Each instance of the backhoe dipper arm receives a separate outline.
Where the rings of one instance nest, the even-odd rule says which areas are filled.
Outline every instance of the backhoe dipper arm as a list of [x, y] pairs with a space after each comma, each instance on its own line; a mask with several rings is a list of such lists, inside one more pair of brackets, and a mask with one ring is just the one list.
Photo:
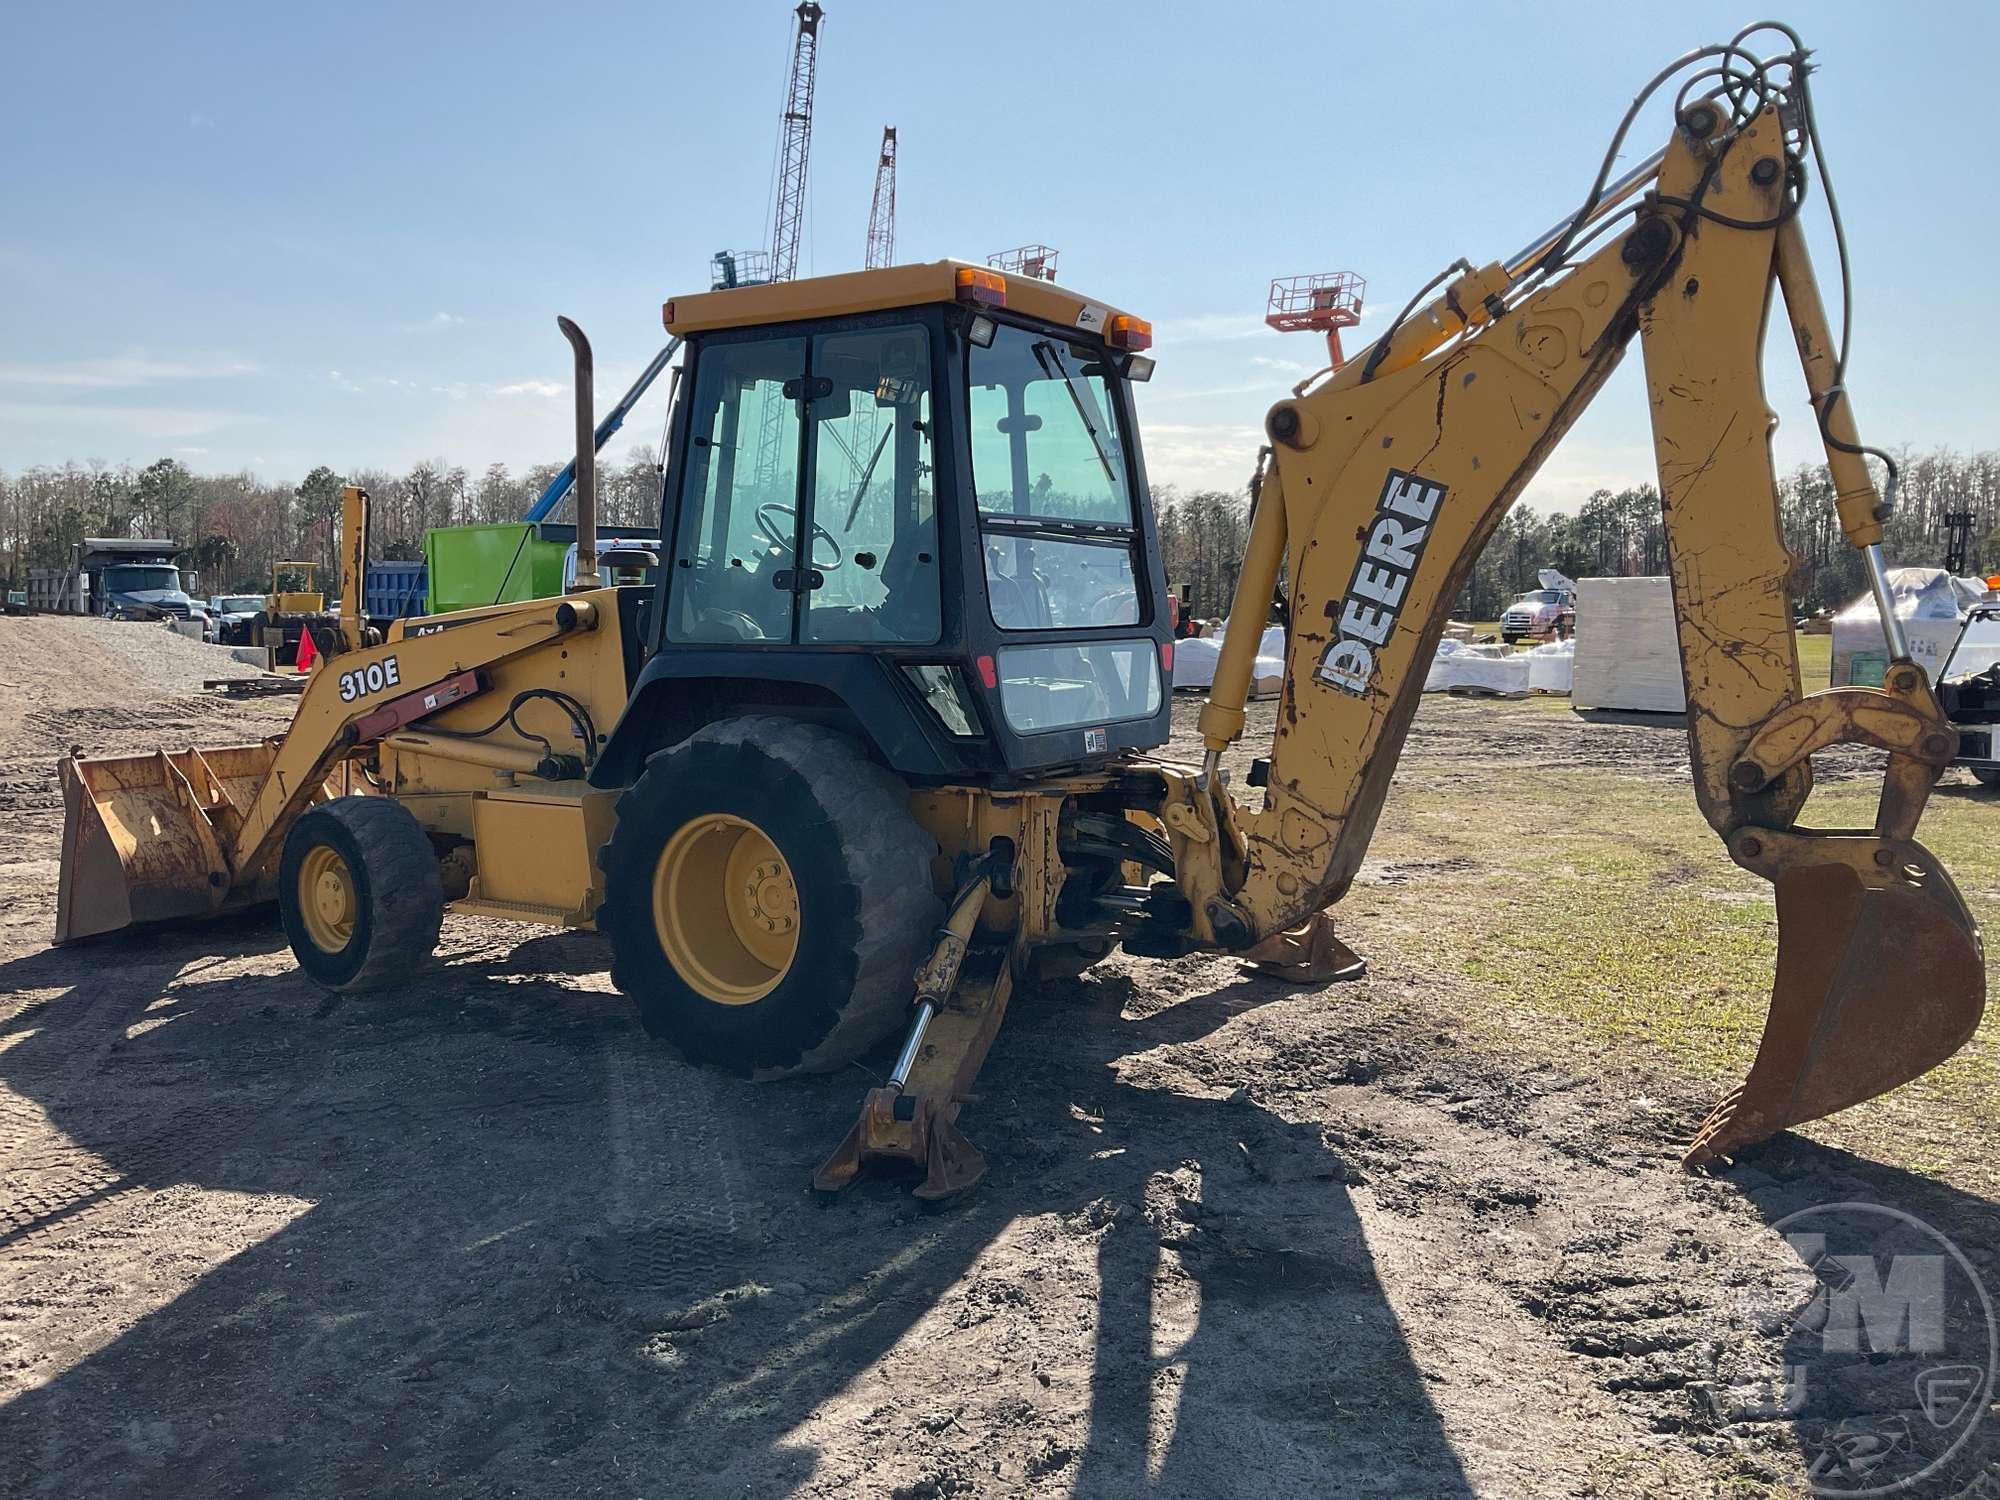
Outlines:
[[[1239, 881], [1181, 880], [1210, 933], [1268, 937], [1312, 916], [1345, 893], [1366, 851], [1451, 604], [1504, 513], [1609, 375], [1635, 332], [1642, 341], [1687, 696], [1690, 751], [1697, 802], [1738, 863], [1777, 882], [1782, 932], [1788, 906], [1814, 911], [1816, 962], [1782, 948], [1766, 1057], [1789, 1011], [1795, 1033], [1752, 1110], [1733, 1096], [1711, 1122], [1700, 1157], [1894, 1086], [1969, 1037], [1984, 1001], [1976, 933], [1946, 874], [1910, 835], [1952, 743], [1919, 669], [1899, 660], [1884, 688], [1802, 695], [1760, 359], [1773, 281], [1782, 286], [1835, 477], [1841, 523], [1879, 581], [1882, 505], [1861, 457], [1798, 223], [1802, 145], [1771, 98], [1732, 124], [1725, 101], [1697, 99], [1683, 109], [1652, 188], [1627, 224], [1574, 264], [1465, 268], [1443, 293], [1317, 387], [1273, 408], [1266, 422], [1275, 460], [1261, 482], [1242, 576], [1202, 726], [1210, 776], [1218, 753], [1241, 731], [1249, 661], [1282, 562], [1289, 567], [1292, 627], [1264, 808], [1233, 813], [1246, 852]], [[1912, 944], [1933, 949], [1937, 985], [1961, 998], [1882, 1022], [1925, 1034], [1859, 1086], [1852, 1059], [1816, 1074], [1805, 1059], [1883, 1050], [1885, 1038], [1824, 1022], [1828, 1007], [1869, 1008], [1856, 991], [1889, 987], [1859, 952], [1893, 950], [1909, 964]], [[1894, 751], [1877, 829], [1862, 835], [1819, 835], [1792, 828], [1812, 786], [1807, 754], [1842, 739]]]
[[[1452, 602], [1497, 524], [1642, 330], [1654, 383], [1653, 416], [1678, 587], [1698, 766], [1720, 765], [1720, 776], [1696, 775], [1704, 812], [1729, 823], [1728, 767], [1757, 724], [1801, 695], [1785, 583], [1789, 562], [1780, 533], [1758, 356], [1774, 258], [1774, 228], [1731, 230], [1654, 201], [1590, 256], [1509, 305], [1506, 268], [1467, 269], [1436, 303], [1410, 317], [1314, 391], [1275, 407], [1266, 421], [1275, 457], [1258, 505], [1236, 609], [1261, 620], [1263, 591], [1282, 551], [1292, 580], [1292, 630], [1265, 808], [1240, 819], [1249, 845], [1246, 878], [1233, 898], [1259, 936], [1285, 928], [1343, 895], [1363, 858]], [[1774, 112], [1766, 112], [1714, 163], [1683, 130], [1662, 165], [1658, 197], [1682, 198], [1706, 175], [1705, 207], [1739, 221], [1772, 224], [1784, 210], [1783, 173], [1753, 183], [1754, 160], [1783, 161], [1784, 143]], [[1211, 753], [1234, 732], [1236, 675], [1227, 648], [1245, 635], [1234, 612], [1202, 729]], [[1787, 822], [1810, 786], [1803, 769], [1763, 796], [1769, 816]]]

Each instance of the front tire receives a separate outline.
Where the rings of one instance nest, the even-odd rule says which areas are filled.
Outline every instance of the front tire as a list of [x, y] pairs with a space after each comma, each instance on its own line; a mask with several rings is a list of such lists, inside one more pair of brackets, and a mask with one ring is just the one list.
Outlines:
[[596, 921], [613, 946], [612, 980], [634, 1002], [644, 1028], [697, 1062], [753, 1078], [835, 1070], [860, 1056], [906, 1019], [915, 975], [943, 912], [929, 873], [937, 845], [909, 813], [904, 783], [871, 762], [848, 736], [779, 716], [759, 715], [721, 721], [649, 759], [645, 772], [619, 801], [617, 829], [601, 856], [606, 895]]
[[347, 795], [308, 809], [294, 824], [284, 843], [278, 894], [284, 928], [300, 967], [321, 986], [345, 994], [402, 985], [434, 953], [441, 927], [444, 893], [437, 857], [426, 834], [409, 809], [390, 798]]

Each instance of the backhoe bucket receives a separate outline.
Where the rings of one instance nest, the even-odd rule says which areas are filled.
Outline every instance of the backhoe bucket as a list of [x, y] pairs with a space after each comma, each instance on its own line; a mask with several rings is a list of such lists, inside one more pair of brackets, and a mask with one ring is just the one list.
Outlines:
[[1772, 1002], [1759, 1050], [1746, 1082], [1710, 1112], [1684, 1159], [1689, 1168], [1726, 1158], [1783, 1130], [1888, 1092], [1939, 1064], [1972, 1038], [1986, 1003], [1984, 967], [1979, 931], [1954, 884], [1934, 857], [1914, 843], [1898, 843], [1891, 851], [1907, 858], [1892, 883], [1870, 884], [1848, 863], [1812, 863], [1782, 870], [1775, 881], [1780, 943]]
[[[58, 768], [66, 807], [54, 938], [58, 944], [137, 926], [207, 917], [252, 906], [274, 896], [274, 870], [248, 882], [236, 879], [228, 855], [247, 809], [269, 771], [276, 752], [275, 742], [117, 757], [64, 759]], [[344, 766], [330, 776], [325, 793], [335, 794], [347, 777]]]

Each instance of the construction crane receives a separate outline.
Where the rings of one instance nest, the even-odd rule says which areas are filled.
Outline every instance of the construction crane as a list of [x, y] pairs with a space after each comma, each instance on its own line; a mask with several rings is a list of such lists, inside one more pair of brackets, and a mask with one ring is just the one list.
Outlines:
[[1029, 244], [987, 256], [987, 264], [997, 270], [1035, 280], [1053, 282], [1056, 278], [1058, 251], [1043, 244]]
[[817, 0], [802, 0], [794, 12], [797, 18], [785, 109], [781, 124], [778, 175], [772, 227], [769, 281], [788, 282], [796, 275], [805, 200], [816, 76], [818, 31], [824, 12]]
[[[816, 77], [818, 34], [825, 10], [814, 0], [801, 0], [795, 11], [796, 19], [785, 107], [781, 120], [778, 169], [767, 282], [789, 282], [796, 275], [805, 201]], [[784, 429], [782, 402], [766, 402], [762, 414], [754, 476], [760, 486], [772, 478], [778, 469]]]
[[864, 264], [865, 269], [878, 269], [890, 266], [894, 262], [895, 243], [897, 130], [894, 126], [884, 126], [868, 228]]
[[1266, 323], [1280, 332], [1303, 331], [1323, 332], [1326, 338], [1330, 368], [1338, 370], [1346, 363], [1340, 341], [1340, 330], [1358, 326], [1366, 281], [1351, 271], [1276, 278], [1271, 283]]

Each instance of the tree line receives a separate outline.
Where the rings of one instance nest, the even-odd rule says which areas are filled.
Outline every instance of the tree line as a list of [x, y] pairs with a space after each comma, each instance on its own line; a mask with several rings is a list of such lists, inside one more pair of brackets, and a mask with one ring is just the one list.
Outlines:
[[[1538, 571], [1551, 567], [1569, 577], [1663, 575], [1668, 571], [1666, 540], [1658, 491], [1649, 483], [1615, 491], [1600, 488], [1574, 513], [1548, 511], [1525, 502], [1511, 509], [1485, 547], [1452, 611], [1474, 622], [1495, 619], [1517, 594], [1538, 586]], [[2000, 452], [1905, 451], [1896, 455], [1900, 479], [1883, 549], [1892, 565], [1944, 565], [1947, 552], [1947, 515], [1970, 515], [1967, 570], [1983, 575], [2000, 567]], [[1248, 531], [1248, 506], [1242, 495], [1213, 491], [1183, 494], [1166, 485], [1154, 487], [1162, 551], [1170, 583], [1188, 586], [1195, 614], [1205, 618], [1227, 613]], [[1794, 607], [1808, 613], [1843, 607], [1866, 590], [1860, 554], [1846, 541], [1833, 506], [1834, 489], [1825, 465], [1807, 465], [1779, 479], [1780, 514], [1785, 545], [1795, 558], [1791, 584]]]
[[[366, 467], [343, 475], [327, 466], [316, 467], [297, 484], [267, 482], [253, 473], [199, 474], [172, 457], [142, 467], [71, 463], [0, 473], [0, 574], [18, 588], [30, 568], [65, 568], [84, 537], [166, 538], [178, 544], [177, 562], [196, 577], [202, 594], [266, 592], [276, 564], [311, 561], [336, 576], [341, 487], [354, 482], [370, 492], [372, 541], [378, 560], [421, 560], [425, 534], [432, 527], [516, 521], [563, 468], [560, 463], [537, 465], [517, 474], [496, 463], [476, 475], [440, 460], [418, 462], [402, 474]], [[600, 525], [652, 528], [659, 520], [659, 475], [652, 450], [634, 446], [623, 464], [601, 463], [599, 471]], [[574, 499], [566, 499], [552, 519], [574, 519]]]
[[[204, 593], [264, 592], [279, 561], [311, 561], [335, 570], [340, 487], [350, 481], [370, 490], [375, 551], [384, 560], [419, 559], [430, 527], [517, 520], [560, 470], [561, 464], [537, 465], [517, 474], [497, 463], [476, 474], [438, 460], [419, 462], [402, 474], [363, 468], [343, 476], [321, 465], [295, 485], [265, 481], [249, 471], [203, 475], [169, 457], [143, 467], [72, 463], [0, 474], [0, 572], [16, 588], [30, 567], [64, 567], [85, 536], [170, 537]], [[1665, 573], [1666, 545], [1657, 491], [1650, 484], [1595, 492], [1575, 514], [1546, 511], [1524, 502], [1509, 513], [1484, 549], [1453, 611], [1465, 619], [1492, 620], [1517, 593], [1535, 587], [1538, 569], [1553, 567], [1571, 578]], [[2000, 453], [1939, 451], [1897, 454], [1901, 480], [1884, 550], [1894, 564], [1943, 564], [1948, 514], [1971, 515], [1969, 569], [2000, 569]], [[1181, 490], [1161, 484], [1153, 492], [1167, 578], [1189, 592], [1195, 614], [1218, 617], [1229, 608], [1248, 530], [1248, 508], [1241, 493]], [[1783, 534], [1795, 561], [1792, 598], [1804, 612], [1843, 606], [1865, 589], [1860, 560], [1840, 531], [1825, 466], [1802, 466], [1779, 481]], [[600, 523], [606, 526], [652, 527], [659, 518], [659, 475], [652, 450], [634, 446], [623, 463], [600, 466]], [[556, 518], [573, 518], [573, 502], [565, 501]]]

